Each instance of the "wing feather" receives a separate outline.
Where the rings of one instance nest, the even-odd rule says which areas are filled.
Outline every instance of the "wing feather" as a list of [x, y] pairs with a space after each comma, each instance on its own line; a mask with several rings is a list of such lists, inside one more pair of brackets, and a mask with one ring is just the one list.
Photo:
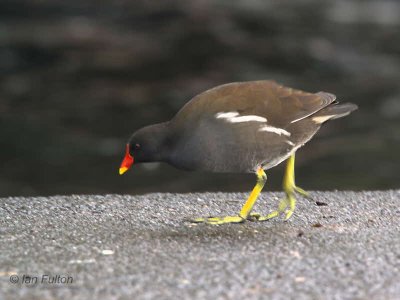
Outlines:
[[[176, 123], [187, 124], [187, 122], [194, 123], [208, 118], [212, 118], [219, 113], [237, 112], [241, 115], [246, 115], [259, 116], [267, 119], [269, 125], [276, 126], [283, 128], [314, 114], [328, 105], [336, 99], [335, 95], [323, 92], [314, 93], [310, 93], [295, 89], [289, 88], [279, 84], [274, 81], [265, 80], [263, 81], [237, 82], [221, 85], [206, 91], [196, 96], [183, 107], [172, 120]], [[188, 117], [190, 120], [186, 121]]]

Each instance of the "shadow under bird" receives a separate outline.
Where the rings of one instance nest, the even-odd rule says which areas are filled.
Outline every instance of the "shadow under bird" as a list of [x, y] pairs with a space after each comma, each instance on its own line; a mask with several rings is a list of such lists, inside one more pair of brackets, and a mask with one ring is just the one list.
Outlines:
[[[191, 170], [202, 170], [214, 172], [255, 173], [257, 177], [257, 183], [238, 215], [234, 216], [198, 218], [192, 222], [213, 224], [240, 223], [250, 219], [257, 221], [264, 221], [283, 214], [286, 220], [292, 216], [296, 205], [296, 193], [307, 196], [306, 192], [295, 184], [294, 168], [296, 151], [312, 138], [326, 121], [346, 116], [358, 108], [352, 103], [338, 104], [335, 95], [326, 92], [310, 93], [286, 87], [272, 81], [264, 80], [262, 81], [238, 82], [221, 85], [206, 91], [194, 97], [169, 121], [144, 127], [134, 132], [126, 146], [126, 153], [119, 170], [120, 175], [126, 172], [133, 163], [152, 162], [159, 161], [168, 163], [180, 169]], [[252, 213], [252, 209], [267, 179], [265, 171], [279, 164], [285, 160], [288, 160], [282, 185], [286, 195], [276, 210], [266, 215]]]

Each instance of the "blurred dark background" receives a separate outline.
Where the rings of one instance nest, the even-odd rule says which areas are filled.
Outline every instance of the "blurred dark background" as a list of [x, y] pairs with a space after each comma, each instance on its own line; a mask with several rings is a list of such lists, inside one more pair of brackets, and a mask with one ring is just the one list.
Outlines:
[[[179, 171], [163, 164], [136, 165], [123, 177], [118, 175], [118, 168], [124, 153], [124, 145], [131, 133], [142, 126], [170, 119], [185, 102], [198, 93], [220, 84], [235, 81], [271, 79], [292, 87], [315, 92], [322, 90], [335, 93], [340, 101], [357, 103], [360, 109], [348, 117], [328, 123], [313, 140], [297, 153], [297, 183], [307, 189], [387, 189], [400, 187], [400, 1], [322, 1], [318, 0], [276, 1], [255, 0], [227, 1], [178, 1], [108, 0], [101, 1], [61, 0], [1, 0], [0, 6], [0, 196], [83, 193], [123, 193], [211, 191], [249, 191], [254, 183], [254, 175], [218, 174]], [[268, 189], [279, 190], [283, 170], [281, 166], [268, 172], [269, 178]]]

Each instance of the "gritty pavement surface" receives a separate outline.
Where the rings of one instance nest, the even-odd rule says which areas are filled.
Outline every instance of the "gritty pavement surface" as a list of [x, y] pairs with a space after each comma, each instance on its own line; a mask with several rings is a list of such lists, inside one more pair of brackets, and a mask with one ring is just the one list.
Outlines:
[[[151, 194], [140, 196], [117, 195], [97, 196], [63, 196], [31, 198], [0, 198], [0, 299], [241, 299], [400, 299], [400, 190], [375, 192], [312, 192], [313, 200], [300, 198], [296, 212], [290, 221], [285, 222], [280, 219], [264, 222], [250, 222], [228, 225], [190, 225], [184, 219], [199, 216], [236, 214], [247, 194], [206, 193], [196, 194]], [[254, 211], [266, 213], [276, 206], [282, 194], [264, 192]]]

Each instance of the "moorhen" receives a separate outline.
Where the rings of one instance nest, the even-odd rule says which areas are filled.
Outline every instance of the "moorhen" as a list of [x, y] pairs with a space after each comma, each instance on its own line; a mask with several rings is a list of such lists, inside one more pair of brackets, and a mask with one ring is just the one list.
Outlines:
[[[126, 146], [126, 153], [119, 170], [120, 175], [126, 172], [133, 163], [163, 161], [181, 169], [190, 170], [204, 170], [213, 172], [256, 173], [257, 183], [241, 210], [237, 216], [198, 218], [192, 221], [212, 224], [239, 223], [249, 219], [264, 221], [284, 213], [286, 221], [292, 216], [296, 206], [295, 192], [306, 196], [307, 192], [295, 185], [294, 167], [295, 161], [295, 152], [302, 146], [309, 141], [326, 121], [346, 116], [358, 107], [353, 103], [338, 104], [335, 95], [326, 92], [310, 93], [280, 85], [274, 81], [264, 80], [262, 81], [238, 82], [221, 85], [203, 92], [192, 99], [169, 121], [144, 127], [136, 131], [130, 138]], [[254, 205], [266, 181], [267, 177], [264, 171], [279, 164], [286, 159], [288, 160], [283, 182], [283, 186], [286, 196], [280, 203], [276, 210], [264, 216], [251, 212]]]

